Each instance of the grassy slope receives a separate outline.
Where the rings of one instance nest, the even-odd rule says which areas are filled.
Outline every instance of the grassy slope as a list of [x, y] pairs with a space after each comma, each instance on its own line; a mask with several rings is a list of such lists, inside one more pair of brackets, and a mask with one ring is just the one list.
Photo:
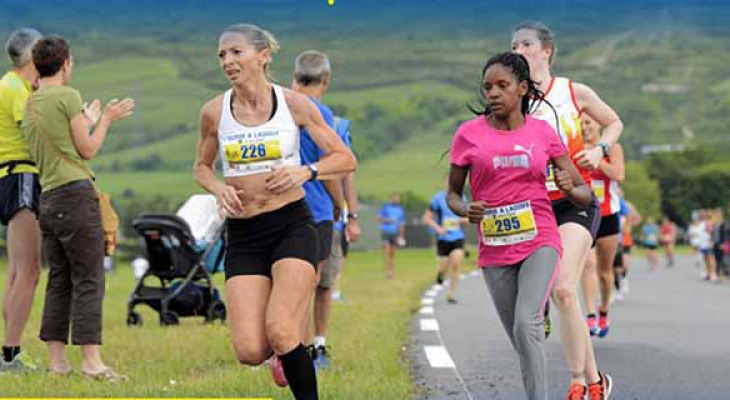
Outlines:
[[[266, 368], [254, 369], [240, 366], [234, 358], [227, 329], [218, 324], [206, 326], [197, 318], [184, 318], [181, 326], [163, 329], [157, 324], [157, 314], [143, 306], [139, 307], [145, 323], [139, 330], [125, 327], [126, 301], [133, 286], [132, 270], [126, 265], [119, 265], [117, 274], [108, 276], [104, 312], [104, 337], [103, 354], [108, 363], [130, 376], [131, 382], [113, 385], [88, 381], [78, 377], [50, 379], [42, 373], [24, 378], [22, 386], [15, 376], [0, 376], [3, 396], [34, 397], [99, 396], [102, 389], [105, 396], [142, 396], [146, 397], [171, 396], [227, 397], [268, 396], [278, 399], [289, 399], [289, 391], [275, 387]], [[397, 276], [395, 280], [385, 281], [380, 253], [353, 253], [343, 277], [342, 287], [347, 299], [346, 303], [335, 303], [328, 341], [333, 347], [334, 368], [320, 375], [321, 399], [387, 399], [400, 400], [411, 397], [413, 390], [409, 369], [402, 356], [402, 349], [406, 341], [413, 313], [417, 308], [421, 292], [432, 279], [432, 269], [423, 267], [435, 263], [432, 251], [409, 250], [399, 252], [396, 260]], [[43, 366], [47, 363], [45, 347], [37, 338], [47, 272], [43, 274], [30, 320], [25, 332], [24, 346]], [[79, 366], [79, 351], [72, 347], [68, 355], [75, 367]], [[0, 280], [5, 281], [5, 261], [0, 261]], [[219, 289], [223, 289], [222, 276], [216, 276]]]

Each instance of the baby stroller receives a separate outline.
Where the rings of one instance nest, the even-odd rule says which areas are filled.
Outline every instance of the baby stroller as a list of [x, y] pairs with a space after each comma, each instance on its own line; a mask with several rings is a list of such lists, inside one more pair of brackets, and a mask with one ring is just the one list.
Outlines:
[[[145, 304], [158, 311], [160, 325], [178, 325], [180, 317], [195, 316], [203, 316], [206, 323], [218, 320], [224, 322], [226, 318], [226, 309], [218, 291], [213, 285], [210, 275], [222, 269], [225, 248], [223, 230], [223, 221], [218, 215], [214, 196], [197, 195], [189, 199], [176, 215], [162, 214], [146, 214], [133, 222], [133, 227], [144, 239], [149, 267], [139, 280], [130, 296], [128, 303], [127, 326], [142, 326], [142, 317], [134, 309], [137, 304]], [[157, 278], [159, 286], [148, 285], [146, 281]]]

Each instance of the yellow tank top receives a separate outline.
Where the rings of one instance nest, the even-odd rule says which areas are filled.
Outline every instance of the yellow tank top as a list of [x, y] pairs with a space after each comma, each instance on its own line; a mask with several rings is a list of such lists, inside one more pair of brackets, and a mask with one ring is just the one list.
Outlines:
[[[12, 161], [31, 160], [28, 145], [20, 127], [27, 99], [32, 91], [30, 82], [23, 79], [14, 71], [8, 71], [0, 81], [0, 165]], [[38, 168], [28, 165], [17, 165], [12, 173], [38, 173]], [[0, 179], [8, 174], [8, 167], [0, 168]]]

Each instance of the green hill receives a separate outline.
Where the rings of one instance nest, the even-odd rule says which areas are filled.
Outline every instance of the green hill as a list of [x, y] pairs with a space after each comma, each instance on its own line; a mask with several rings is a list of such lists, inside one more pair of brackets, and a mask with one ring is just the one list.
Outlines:
[[[383, 198], [392, 190], [410, 191], [425, 199], [439, 186], [448, 161], [437, 163], [459, 122], [470, 117], [465, 105], [475, 100], [480, 71], [486, 56], [508, 49], [509, 27], [528, 15], [517, 9], [498, 15], [484, 11], [484, 20], [472, 22], [467, 5], [461, 12], [435, 1], [421, 14], [428, 17], [419, 22], [409, 14], [414, 9], [405, 4], [388, 13], [372, 11], [365, 20], [342, 19], [337, 13], [352, 15], [358, 9], [334, 6], [329, 14], [313, 14], [309, 8], [305, 16], [322, 15], [322, 20], [298, 20], [291, 9], [277, 20], [271, 12], [261, 13], [261, 24], [277, 34], [284, 47], [274, 60], [274, 75], [279, 83], [288, 86], [294, 57], [305, 49], [325, 50], [333, 63], [333, 84], [324, 101], [351, 121], [355, 147], [360, 160], [359, 187], [369, 198]], [[191, 9], [179, 8], [167, 16], [162, 8], [143, 9], [137, 14], [116, 13], [108, 27], [99, 22], [86, 25], [84, 14], [64, 13], [58, 20], [29, 9], [6, 9], [24, 15], [26, 24], [69, 36], [78, 62], [72, 84], [81, 90], [86, 99], [131, 96], [138, 101], [134, 117], [114, 127], [99, 158], [93, 162], [103, 185], [118, 195], [131, 188], [135, 196], [175, 195], [183, 198], [196, 189], [191, 172], [197, 138], [198, 115], [202, 103], [227, 88], [216, 58], [216, 37], [233, 15], [217, 20], [226, 10], [214, 6], [207, 15], [203, 3], [192, 2]], [[554, 71], [590, 85], [619, 112], [626, 126], [623, 142], [629, 159], [641, 160], [641, 145], [670, 143], [707, 144], [722, 150], [730, 150], [730, 143], [723, 138], [730, 129], [730, 71], [730, 31], [721, 24], [728, 11], [675, 6], [663, 8], [650, 3], [606, 14], [559, 10], [543, 16], [555, 29], [560, 49]], [[3, 35], [13, 26], [5, 12]], [[437, 14], [437, 6], [449, 11]]]

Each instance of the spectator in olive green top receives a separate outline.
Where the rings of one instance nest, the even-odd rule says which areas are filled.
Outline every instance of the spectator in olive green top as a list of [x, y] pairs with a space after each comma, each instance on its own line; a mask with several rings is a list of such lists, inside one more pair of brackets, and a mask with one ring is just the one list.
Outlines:
[[93, 173], [85, 161], [93, 159], [101, 147], [111, 123], [131, 115], [135, 103], [130, 99], [120, 101], [112, 100], [101, 113], [99, 100], [95, 100], [87, 106], [83, 104], [79, 92], [66, 85], [70, 79], [74, 63], [67, 43], [62, 37], [49, 37], [38, 41], [33, 50], [33, 60], [41, 78], [39, 89], [29, 98], [22, 127], [29, 144], [32, 159], [39, 168], [42, 190], [40, 216], [43, 249], [49, 264], [49, 274], [41, 327], [40, 338], [48, 343], [50, 355], [50, 372], [67, 375], [71, 370], [65, 351], [70, 329], [72, 343], [82, 347], [81, 372], [87, 376], [112, 381], [126, 378], [117, 374], [102, 361], [100, 351], [102, 340], [102, 303], [105, 291], [103, 262], [105, 249], [103, 231], [99, 206], [92, 180]]

